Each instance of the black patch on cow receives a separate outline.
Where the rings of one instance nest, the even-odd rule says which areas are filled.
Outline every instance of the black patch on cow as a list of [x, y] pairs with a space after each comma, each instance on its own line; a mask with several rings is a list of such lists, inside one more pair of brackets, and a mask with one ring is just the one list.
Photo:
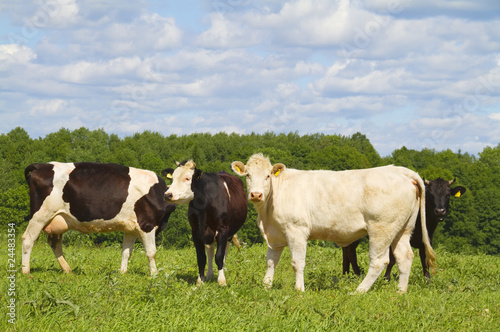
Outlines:
[[155, 233], [157, 234], [163, 230], [166, 226], [170, 215], [175, 209], [176, 205], [171, 203], [167, 203], [163, 198], [167, 188], [164, 180], [158, 177], [158, 182], [151, 187], [148, 193], [142, 197], [135, 203], [134, 210], [136, 214], [138, 223], [141, 229], [145, 232], [149, 232], [154, 229], [155, 226], [159, 226]]
[[26, 167], [25, 172], [25, 178], [28, 184], [30, 191], [30, 218], [40, 209], [43, 203], [47, 196], [49, 196], [53, 189], [54, 168], [54, 164], [40, 163], [35, 163], [37, 164], [32, 164]]
[[63, 200], [69, 204], [69, 208], [72, 215], [82, 222], [86, 222], [98, 219], [109, 220], [115, 217], [120, 211], [128, 195], [128, 189], [130, 181], [129, 168], [125, 166], [114, 164], [105, 164], [97, 163], [84, 162], [80, 163], [75, 163], [75, 169], [70, 173], [68, 181], [63, 189]]

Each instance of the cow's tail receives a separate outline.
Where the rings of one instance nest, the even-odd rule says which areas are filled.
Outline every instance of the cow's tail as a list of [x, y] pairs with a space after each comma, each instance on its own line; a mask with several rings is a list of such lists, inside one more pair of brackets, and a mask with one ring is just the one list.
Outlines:
[[437, 267], [436, 262], [436, 255], [432, 247], [428, 233], [426, 225], [426, 213], [425, 185], [421, 177], [417, 175], [416, 179], [415, 179], [418, 183], [420, 194], [419, 193], [420, 199], [420, 214], [422, 234], [422, 238], [425, 248], [426, 259], [426, 263], [427, 267], [431, 269], [432, 273], [435, 273], [435, 268]]
[[232, 239], [233, 243], [237, 248], [240, 253], [241, 251], [241, 244], [238, 239], [237, 234], [234, 234], [233, 238]]

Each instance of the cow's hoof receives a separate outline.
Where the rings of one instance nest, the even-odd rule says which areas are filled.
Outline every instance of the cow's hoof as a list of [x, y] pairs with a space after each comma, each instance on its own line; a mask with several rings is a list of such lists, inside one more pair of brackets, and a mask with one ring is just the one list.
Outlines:
[[352, 295], [366, 294], [364, 293], [368, 292], [369, 288], [367, 289], [362, 287], [358, 287], [353, 293], [352, 291]]

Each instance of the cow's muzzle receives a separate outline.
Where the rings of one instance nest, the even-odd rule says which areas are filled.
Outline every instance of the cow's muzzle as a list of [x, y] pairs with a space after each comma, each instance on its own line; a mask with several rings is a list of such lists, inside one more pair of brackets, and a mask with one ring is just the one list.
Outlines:
[[171, 202], [173, 198], [173, 194], [168, 192], [166, 192], [164, 196], [164, 199], [169, 202]]
[[250, 200], [255, 202], [259, 202], [262, 201], [263, 195], [262, 193], [256, 192], [251, 192], [250, 195]]
[[439, 221], [443, 221], [447, 214], [447, 213], [446, 209], [436, 208], [434, 211], [435, 215]]

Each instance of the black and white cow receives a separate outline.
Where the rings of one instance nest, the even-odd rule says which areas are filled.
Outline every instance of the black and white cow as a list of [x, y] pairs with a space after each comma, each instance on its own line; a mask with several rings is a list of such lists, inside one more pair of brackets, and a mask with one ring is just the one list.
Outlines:
[[[456, 180], [447, 181], [440, 178], [432, 181], [424, 180], [426, 191], [426, 219], [428, 236], [432, 243], [434, 233], [439, 222], [443, 222], [449, 211], [449, 205], [450, 197], [460, 197], [466, 192], [466, 188], [459, 186], [452, 188], [450, 187]], [[347, 246], [342, 248], [343, 252], [343, 274], [349, 273], [349, 268], [352, 264], [353, 271], [356, 275], [360, 275], [360, 270], [357, 261], [356, 250], [359, 240]], [[419, 253], [421, 261], [424, 277], [431, 278], [426, 263], [426, 256], [424, 244], [422, 238], [422, 229], [416, 226], [410, 239], [410, 243], [412, 247], [419, 249]], [[384, 277], [390, 281], [391, 271], [395, 263], [395, 259], [391, 249], [390, 254], [390, 261], [385, 273]], [[417, 220], [417, 225], [420, 221], [420, 213]]]
[[[196, 164], [191, 160], [180, 163], [176, 162], [177, 169], [165, 169], [162, 174], [173, 181], [165, 193], [165, 200], [177, 204], [189, 204], [188, 213], [188, 218], [192, 231], [192, 238], [196, 248], [199, 273], [197, 284], [200, 284], [206, 280], [213, 278], [214, 243], [217, 242], [217, 251], [214, 255], [218, 270], [218, 283], [223, 286], [227, 285], [224, 273], [224, 264], [229, 242], [244, 223], [247, 215], [247, 202], [246, 195], [242, 181], [237, 177], [224, 172], [214, 173], [206, 173], [196, 168]], [[208, 257], [208, 269], [206, 279], [204, 273], [207, 257], [205, 252], [205, 246], [207, 247]]]
[[53, 162], [32, 164], [25, 169], [25, 175], [30, 191], [30, 220], [26, 230], [22, 237], [22, 272], [27, 275], [30, 271], [30, 257], [33, 245], [42, 230], [48, 234], [48, 242], [64, 272], [69, 273], [70, 269], [63, 255], [62, 246], [62, 234], [69, 230], [75, 230], [86, 233], [122, 231], [124, 235], [122, 254], [121, 272], [125, 273], [135, 240], [139, 237], [143, 243], [149, 263], [150, 273], [153, 274], [157, 272], [155, 261], [156, 249], [154, 235], [164, 229], [170, 215], [177, 207], [164, 201], [163, 196], [166, 189], [166, 183], [153, 172], [119, 165], [87, 162], [75, 163], [63, 163]]

